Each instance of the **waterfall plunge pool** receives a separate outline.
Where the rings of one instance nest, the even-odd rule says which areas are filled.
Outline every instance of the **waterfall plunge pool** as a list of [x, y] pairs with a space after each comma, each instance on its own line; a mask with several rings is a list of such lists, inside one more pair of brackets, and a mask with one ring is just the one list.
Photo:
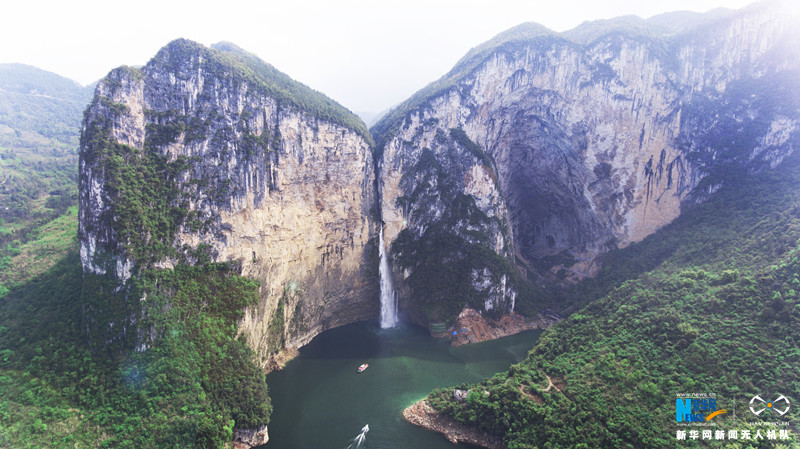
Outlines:
[[[407, 423], [401, 411], [436, 388], [451, 386], [466, 382], [477, 382], [509, 368], [511, 364], [521, 361], [533, 346], [542, 331], [529, 331], [497, 340], [459, 347], [451, 347], [448, 342], [431, 337], [427, 331], [417, 326], [401, 323], [391, 329], [381, 329], [377, 321], [352, 324], [324, 332], [300, 350], [300, 354], [281, 371], [270, 373], [267, 377], [273, 409], [269, 430], [270, 441], [259, 449], [346, 449], [365, 425], [370, 425], [361, 449], [461, 449], [473, 447], [468, 445], [453, 445], [442, 436]], [[359, 375], [355, 370], [363, 363], [369, 363], [369, 368]]]

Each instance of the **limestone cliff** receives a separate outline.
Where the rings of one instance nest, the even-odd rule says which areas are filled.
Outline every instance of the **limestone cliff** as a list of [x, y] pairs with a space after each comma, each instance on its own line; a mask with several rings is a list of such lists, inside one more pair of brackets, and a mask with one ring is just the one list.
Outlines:
[[[538, 272], [568, 280], [593, 275], [599, 267], [595, 257], [606, 251], [641, 240], [726, 183], [734, 181], [737, 170], [757, 170], [778, 164], [795, 149], [800, 121], [796, 91], [800, 77], [800, 59], [788, 43], [799, 41], [792, 17], [779, 2], [765, 2], [740, 10], [678, 18], [669, 14], [645, 20], [632, 17], [588, 23], [566, 33], [555, 33], [535, 24], [523, 24], [470, 51], [448, 74], [413, 96], [373, 126], [380, 156], [381, 207], [387, 245], [393, 245], [395, 265], [406, 266], [401, 240], [405, 233], [420, 237], [425, 221], [438, 220], [442, 213], [439, 207], [408, 206], [406, 199], [411, 192], [429, 191], [439, 178], [416, 171], [424, 157], [433, 157], [423, 165], [431, 167], [467, 153], [456, 143], [449, 142], [452, 130], [460, 130], [483, 156], [462, 163], [461, 171], [485, 172], [495, 181], [474, 189], [460, 183], [454, 189], [469, 195], [476, 204], [491, 204], [507, 212], [512, 231], [508, 237], [489, 225], [480, 231], [491, 240], [502, 237], [506, 246], [498, 255], [513, 251], [519, 264]], [[415, 276], [407, 269], [397, 280]], [[505, 212], [496, 213], [500, 229]]]
[[384, 230], [395, 256], [394, 270], [397, 277], [403, 280], [398, 289], [404, 307], [414, 320], [424, 325], [431, 323], [447, 323], [465, 307], [503, 313], [513, 310], [517, 293], [512, 281], [517, 274], [513, 268], [513, 247], [507, 213], [498, 185], [495, 164], [482, 149], [469, 139], [461, 129], [455, 128], [426, 135], [402, 134], [387, 152], [380, 168], [384, 176], [381, 191]]
[[376, 227], [371, 213], [376, 202], [371, 138], [362, 122], [332, 100], [294, 81], [258, 59], [227, 43], [210, 49], [182, 39], [165, 46], [144, 68], [117, 68], [98, 84], [94, 100], [85, 114], [80, 161], [80, 235], [82, 263], [86, 272], [111, 275], [122, 285], [140, 269], [152, 267], [168, 268], [179, 262], [195, 263], [199, 260], [233, 261], [243, 275], [260, 281], [261, 303], [245, 311], [240, 327], [264, 368], [280, 348], [297, 348], [325, 329], [378, 315]]

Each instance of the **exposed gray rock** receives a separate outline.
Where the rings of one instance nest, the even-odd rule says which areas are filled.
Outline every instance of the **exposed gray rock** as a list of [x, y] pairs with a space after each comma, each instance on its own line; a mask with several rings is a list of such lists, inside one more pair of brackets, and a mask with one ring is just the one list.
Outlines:
[[[359, 119], [339, 106], [243, 52], [225, 53], [180, 39], [163, 48], [143, 69], [117, 68], [100, 82], [84, 123], [80, 167], [80, 235], [82, 264], [87, 272], [112, 274], [122, 284], [141, 267], [168, 268], [181, 261], [193, 263], [205, 254], [213, 261], [234, 261], [241, 274], [261, 281], [261, 303], [245, 311], [240, 327], [264, 368], [279, 349], [300, 347], [325, 329], [377, 316], [377, 228], [372, 218], [375, 201], [373, 157], [369, 133]], [[157, 162], [153, 171], [129, 173], [125, 170], [148, 158]], [[160, 206], [158, 195], [172, 195]], [[146, 190], [140, 198], [129, 190]], [[150, 217], [149, 208], [164, 207]], [[151, 227], [146, 221], [164, 219]]]
[[430, 322], [445, 322], [455, 317], [463, 307], [472, 307], [479, 310], [506, 313], [513, 311], [517, 294], [512, 279], [517, 275], [513, 268], [514, 251], [510, 224], [498, 181], [494, 161], [460, 129], [443, 129], [434, 119], [427, 123], [410, 126], [384, 148], [381, 167], [382, 179], [380, 186], [385, 235], [391, 238], [395, 272], [401, 300], [412, 318], [426, 327]]
[[777, 165], [797, 147], [799, 118], [796, 97], [800, 76], [800, 59], [788, 43], [798, 41], [798, 31], [780, 2], [766, 2], [738, 11], [691, 18], [697, 26], [677, 27], [668, 16], [655, 21], [623, 20], [592, 23], [561, 35], [530, 24], [517, 27], [472, 50], [448, 75], [419, 92], [372, 128], [382, 150], [381, 200], [386, 242], [390, 245], [405, 228], [419, 234], [419, 223], [439, 218], [442, 211], [432, 206], [427, 212], [396, 200], [430, 180], [422, 176], [409, 181], [408, 172], [424, 148], [431, 148], [439, 161], [453, 152], [437, 150], [437, 137], [459, 128], [492, 159], [502, 205], [510, 218], [517, 261], [545, 266], [552, 255], [565, 254], [574, 262], [564, 274], [570, 280], [592, 275], [600, 268], [594, 259], [601, 253], [639, 241], [677, 217], [686, 206], [716, 191], [738, 169], [751, 171]]
[[262, 428], [248, 429], [234, 429], [234, 448], [238, 449], [240, 447], [249, 449], [250, 448], [266, 444], [269, 440], [267, 426], [260, 427]]
[[468, 395], [470, 390], [453, 389], [453, 397], [456, 401], [461, 402], [465, 401]]

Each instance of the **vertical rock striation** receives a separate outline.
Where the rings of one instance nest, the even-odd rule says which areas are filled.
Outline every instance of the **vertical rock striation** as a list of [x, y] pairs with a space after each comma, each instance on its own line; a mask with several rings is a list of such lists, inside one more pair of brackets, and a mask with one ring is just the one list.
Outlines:
[[211, 49], [183, 39], [168, 44], [142, 69], [122, 67], [111, 72], [97, 87], [96, 95], [85, 116], [80, 159], [80, 234], [82, 263], [86, 272], [110, 275], [123, 284], [140, 268], [168, 268], [179, 262], [233, 261], [243, 275], [261, 281], [261, 303], [247, 310], [240, 327], [265, 368], [276, 351], [300, 347], [324, 329], [377, 316], [377, 230], [371, 213], [375, 203], [372, 141], [361, 120], [326, 97], [294, 81], [258, 59], [227, 43]]
[[[724, 182], [735, 182], [737, 170], [758, 170], [779, 164], [797, 146], [799, 117], [796, 91], [800, 84], [800, 62], [788, 43], [797, 41], [797, 33], [782, 3], [765, 2], [734, 12], [717, 12], [689, 17], [667, 14], [648, 20], [631, 17], [588, 23], [566, 33], [554, 33], [536, 24], [523, 24], [470, 51], [447, 75], [422, 90], [385, 116], [373, 129], [380, 153], [381, 204], [387, 245], [393, 245], [395, 260], [405, 265], [402, 237], [410, 233], [419, 239], [427, 223], [441, 219], [444, 210], [432, 201], [409, 205], [407, 199], [412, 192], [429, 192], [439, 179], [429, 171], [437, 164], [453, 169], [452, 159], [466, 153], [458, 143], [447, 143], [456, 128], [487, 158], [461, 162], [461, 173], [485, 169], [496, 181], [491, 201], [485, 194], [491, 183], [475, 188], [460, 187], [477, 203], [497, 205], [497, 217], [508, 216], [512, 232], [502, 240], [509, 246], [498, 254], [514, 253], [517, 262], [569, 281], [593, 275], [599, 267], [594, 258], [603, 252], [641, 240], [678, 216], [683, 209], [712, 193]], [[493, 240], [503, 225], [482, 228], [481, 233]], [[413, 278], [413, 268], [397, 278]], [[428, 174], [415, 168], [427, 157], [423, 165]]]
[[381, 168], [381, 206], [386, 245], [394, 252], [396, 277], [404, 281], [399, 289], [401, 299], [414, 320], [424, 325], [431, 323], [448, 323], [465, 307], [504, 313], [514, 310], [516, 291], [510, 280], [517, 275], [513, 267], [513, 244], [505, 204], [501, 196], [494, 161], [459, 128], [442, 129], [434, 119], [428, 125], [435, 127], [436, 132], [419, 133], [420, 126], [411, 125], [399, 133], [396, 139], [385, 146]]

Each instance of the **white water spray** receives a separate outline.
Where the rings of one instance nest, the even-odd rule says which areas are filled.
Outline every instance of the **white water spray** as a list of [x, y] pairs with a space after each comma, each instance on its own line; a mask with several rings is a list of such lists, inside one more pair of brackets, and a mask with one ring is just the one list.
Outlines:
[[356, 449], [361, 447], [366, 438], [366, 434], [369, 430], [368, 424], [361, 429], [361, 433], [353, 439], [351, 443], [347, 449]]
[[380, 328], [393, 328], [397, 323], [397, 299], [394, 292], [392, 281], [392, 275], [384, 245], [383, 232], [383, 227], [381, 227], [379, 235], [379, 250], [380, 262], [379, 266], [380, 284], [380, 299], [381, 303], [380, 320]]

